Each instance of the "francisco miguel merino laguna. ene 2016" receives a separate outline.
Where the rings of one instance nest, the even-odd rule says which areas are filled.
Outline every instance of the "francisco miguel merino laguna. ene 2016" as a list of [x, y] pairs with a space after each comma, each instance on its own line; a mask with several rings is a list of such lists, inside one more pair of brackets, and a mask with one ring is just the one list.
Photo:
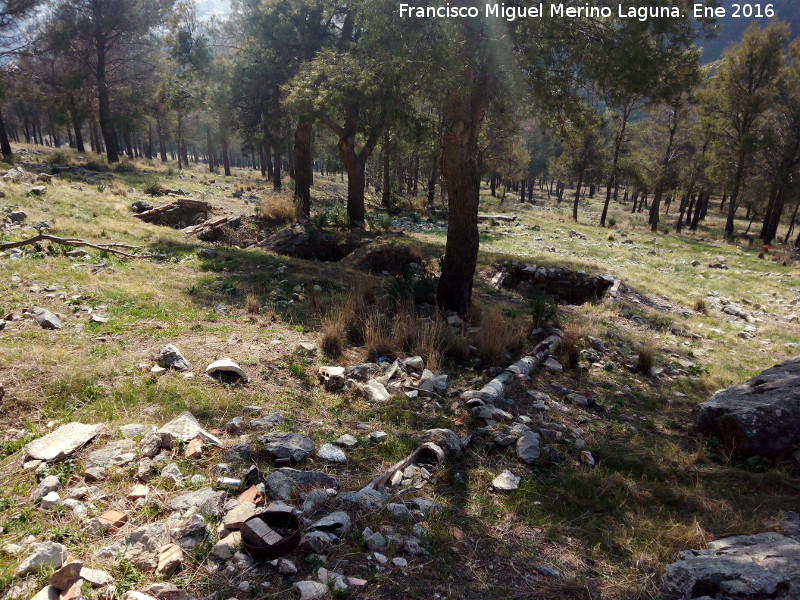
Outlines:
[[[619, 3], [615, 12], [611, 6], [601, 6], [586, 4], [578, 6], [572, 6], [561, 3], [548, 3], [546, 11], [544, 2], [524, 6], [507, 6], [503, 4], [485, 4], [484, 16], [488, 18], [501, 18], [510, 22], [518, 19], [547, 17], [556, 18], [610, 18], [614, 16], [621, 18], [632, 18], [642, 21], [652, 18], [661, 18], [668, 17], [679, 18], [683, 16], [681, 10], [674, 6], [625, 6]], [[449, 4], [442, 6], [416, 6], [408, 4], [399, 4], [400, 17], [437, 18], [478, 18], [482, 12], [475, 6], [453, 6]]]

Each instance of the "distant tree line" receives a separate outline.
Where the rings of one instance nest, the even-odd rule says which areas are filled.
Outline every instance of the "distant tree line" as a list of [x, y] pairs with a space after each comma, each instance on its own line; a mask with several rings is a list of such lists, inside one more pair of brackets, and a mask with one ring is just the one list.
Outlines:
[[238, 0], [227, 19], [210, 20], [199, 17], [193, 2], [169, 0], [0, 0], [0, 150], [10, 161], [12, 140], [105, 153], [109, 164], [127, 157], [177, 162], [180, 169], [192, 161], [229, 176], [233, 166], [255, 168], [278, 189], [291, 177], [297, 221], [309, 219], [314, 172], [341, 173], [347, 180], [347, 214], [353, 228], [365, 225], [365, 192], [371, 185], [387, 209], [418, 194], [432, 207], [438, 197], [447, 203], [449, 228], [438, 293], [440, 307], [464, 313], [470, 303], [479, 242], [477, 220], [480, 182], [504, 201], [532, 202], [537, 189], [562, 202], [571, 202], [576, 221], [585, 195], [602, 201], [601, 226], [609, 225], [611, 206], [646, 213], [653, 232], [670, 227], [694, 230], [711, 210], [724, 211], [727, 234], [734, 234], [737, 216], [759, 225], [763, 244], [773, 244], [783, 223], [788, 242], [800, 203], [800, 42], [789, 42], [788, 26], [779, 22], [753, 27], [715, 63], [701, 67], [695, 39], [710, 23], [681, 19], [539, 20], [432, 19], [400, 18], [395, 0]]

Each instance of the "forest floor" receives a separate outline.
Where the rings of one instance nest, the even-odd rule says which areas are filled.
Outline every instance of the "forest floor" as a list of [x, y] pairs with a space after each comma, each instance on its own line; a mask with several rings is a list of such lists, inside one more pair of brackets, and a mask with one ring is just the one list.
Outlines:
[[[692, 407], [713, 393], [800, 352], [800, 270], [787, 256], [759, 258], [760, 244], [724, 241], [714, 211], [697, 232], [651, 234], [642, 213], [631, 215], [629, 205], [613, 204], [614, 228], [597, 226], [601, 197], [582, 202], [579, 223], [571, 222], [571, 202], [557, 206], [538, 190], [535, 204], [521, 203], [509, 192], [503, 203], [483, 191], [481, 213], [516, 215], [515, 223], [483, 221], [475, 298], [482, 312], [497, 310], [516, 324], [529, 318], [527, 302], [513, 291], [496, 291], [488, 284], [499, 262], [511, 260], [611, 274], [627, 289], [617, 300], [559, 307], [558, 324], [581, 341], [590, 335], [602, 339], [608, 351], [556, 376], [541, 370], [513, 385], [521, 412], [535, 389], [561, 401], [564, 387], [592, 397], [594, 407], [547, 411], [546, 417], [569, 437], [582, 436], [598, 464], [588, 467], [564, 440], [548, 442], [550, 459], [537, 466], [524, 465], [509, 451], [470, 446], [460, 459], [445, 463], [415, 494], [440, 504], [413, 530], [421, 535], [423, 554], [409, 555], [393, 542], [382, 553], [408, 561], [380, 566], [364, 546], [364, 527], [407, 536], [413, 524], [392, 519], [385, 509], [355, 513], [349, 534], [324, 557], [326, 569], [368, 581], [347, 593], [353, 598], [656, 598], [663, 569], [683, 550], [729, 535], [778, 529], [785, 511], [798, 509], [800, 465], [793, 461], [741, 460], [713, 443], [691, 435]], [[194, 166], [185, 171], [137, 162], [117, 171], [54, 177], [43, 196], [30, 195], [26, 184], [0, 181], [1, 204], [28, 213], [27, 224], [48, 220], [51, 234], [141, 246], [159, 257], [132, 260], [89, 249], [87, 255], [69, 256], [57, 246], [29, 247], [18, 259], [0, 255], [0, 315], [13, 315], [0, 332], [0, 381], [6, 389], [0, 412], [4, 441], [0, 447], [0, 546], [51, 540], [65, 544], [70, 554], [113, 574], [120, 594], [158, 579], [124, 564], [94, 562], [92, 554], [110, 539], [89, 536], [79, 518], [63, 508], [46, 511], [29, 503], [37, 475], [21, 469], [22, 444], [69, 421], [108, 424], [115, 439], [117, 426], [134, 423], [159, 426], [187, 409], [208, 429], [220, 428], [253, 404], [284, 416], [278, 430], [305, 433], [319, 445], [349, 432], [362, 442], [340, 465], [312, 456], [301, 468], [325, 471], [337, 479], [341, 491], [356, 490], [414, 449], [421, 431], [440, 426], [465, 436], [479, 421], [450, 397], [437, 404], [403, 396], [375, 406], [353, 393], [326, 391], [315, 379], [319, 365], [363, 363], [366, 349], [349, 346], [338, 362], [298, 346], [306, 341], [320, 346], [320, 318], [315, 306], [362, 282], [390, 288], [387, 278], [355, 272], [339, 264], [288, 258], [259, 249], [212, 245], [169, 228], [141, 222], [131, 216], [130, 203], [144, 198], [157, 205], [171, 199], [146, 196], [156, 182], [213, 203], [219, 214], [255, 214], [264, 203], [287, 199], [290, 193], [276, 194], [257, 172], [239, 169], [229, 179]], [[314, 575], [323, 559], [296, 551], [292, 557], [300, 573], [286, 577], [269, 567], [240, 571], [211, 568], [207, 550], [186, 556], [183, 570], [169, 580], [200, 598], [284, 598], [294, 582]], [[91, 515], [111, 508], [129, 513], [129, 520], [117, 537], [144, 523], [168, 518], [167, 500], [175, 492], [158, 476], [149, 483], [149, 501], [136, 509], [123, 493], [137, 483], [134, 468], [119, 468], [105, 483], [109, 495], [94, 502]], [[431, 269], [443, 252], [446, 230], [438, 216], [396, 214], [391, 228], [420, 247]], [[14, 578], [21, 555], [0, 553], [0, 595], [13, 588], [36, 592], [46, 583], [48, 573]], [[149, 372], [157, 352], [166, 343], [177, 345], [199, 373], [192, 379], [171, 371], [156, 377]], [[335, 224], [345, 186], [337, 176], [315, 176], [314, 211], [327, 211]], [[200, 374], [205, 365], [224, 356], [234, 360], [251, 376], [248, 385], [222, 385]], [[490, 379], [485, 371], [442, 359], [436, 369], [450, 375], [450, 389], [478, 389]], [[175, 458], [184, 475], [212, 473], [214, 464], [227, 461], [224, 449], [209, 448], [201, 460]], [[51, 468], [67, 489], [81, 480], [84, 452]], [[47, 331], [21, 314], [34, 305], [62, 315], [63, 328]], [[659, 375], [651, 378], [626, 368], [642, 347], [652, 347]], [[505, 494], [490, 491], [490, 481], [507, 467], [522, 478], [519, 489]], [[31, 172], [46, 171], [46, 149], [29, 147], [19, 160]], [[750, 321], [721, 312], [720, 296], [745, 308]], [[0, 232], [0, 241], [18, 240], [36, 233], [30, 225]], [[367, 433], [380, 430], [389, 434], [385, 443], [369, 444]], [[373, 206], [369, 219], [388, 229], [387, 217]], [[254, 295], [262, 309], [248, 312], [246, 302]], [[109, 321], [90, 322], [90, 310]], [[225, 434], [225, 444], [236, 443], [238, 435]], [[517, 355], [492, 366], [506, 367]], [[419, 206], [421, 198], [399, 203]], [[22, 438], [7, 432], [24, 428]]]

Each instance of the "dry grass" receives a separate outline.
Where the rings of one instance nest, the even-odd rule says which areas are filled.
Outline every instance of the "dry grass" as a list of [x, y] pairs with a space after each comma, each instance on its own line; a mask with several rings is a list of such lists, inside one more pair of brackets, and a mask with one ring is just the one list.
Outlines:
[[656, 350], [651, 344], [645, 344], [639, 348], [638, 352], [636, 369], [638, 373], [647, 374], [654, 365]]
[[558, 349], [559, 359], [563, 366], [569, 369], [574, 369], [578, 367], [580, 356], [580, 352], [583, 347], [584, 332], [582, 327], [576, 324], [569, 324], [564, 329], [564, 334]]
[[708, 314], [708, 309], [707, 304], [704, 298], [698, 298], [694, 304], [694, 311], [703, 314]]
[[337, 314], [330, 314], [323, 318], [321, 326], [321, 346], [324, 353], [332, 358], [339, 358], [343, 353], [346, 341], [346, 332], [344, 322], [337, 318]]
[[279, 224], [292, 223], [295, 219], [295, 208], [291, 197], [287, 194], [271, 194], [263, 199], [259, 205], [260, 214], [269, 221]]
[[486, 366], [504, 365], [507, 361], [507, 354], [514, 355], [523, 349], [527, 340], [529, 324], [523, 320], [504, 317], [501, 309], [496, 306], [483, 309], [480, 324], [480, 328], [475, 337], [475, 344], [478, 349], [478, 354], [482, 362]]
[[252, 293], [248, 293], [245, 300], [245, 309], [246, 313], [251, 314], [260, 314], [261, 310], [261, 305], [257, 296]]

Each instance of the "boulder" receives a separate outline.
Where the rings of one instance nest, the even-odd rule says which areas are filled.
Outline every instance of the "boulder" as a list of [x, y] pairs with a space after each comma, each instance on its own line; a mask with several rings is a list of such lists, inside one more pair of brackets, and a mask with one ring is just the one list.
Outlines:
[[168, 505], [171, 510], [185, 511], [191, 508], [195, 509], [201, 514], [210, 517], [221, 517], [224, 511], [224, 506], [226, 498], [225, 492], [221, 491], [216, 491], [211, 488], [207, 487], [186, 493], [172, 499]]
[[668, 566], [662, 585], [662, 591], [666, 597], [675, 600], [688, 600], [702, 597], [717, 600], [750, 600], [758, 598], [785, 600], [800, 598], [800, 542], [777, 533], [770, 532], [754, 535], [743, 535], [720, 539], [709, 543], [706, 550], [688, 550], [680, 553], [681, 560]]
[[60, 329], [62, 326], [60, 319], [55, 314], [48, 310], [41, 308], [34, 308], [31, 314], [32, 314], [34, 320], [38, 325], [44, 329]]
[[47, 568], [59, 569], [67, 558], [67, 549], [62, 545], [55, 542], [45, 542], [36, 545], [32, 553], [22, 561], [15, 571], [15, 576], [25, 575], [29, 573], [37, 573]]
[[782, 455], [800, 444], [800, 356], [779, 363], [745, 382], [718, 391], [708, 400], [699, 404], [693, 411], [698, 430], [705, 435], [719, 437], [728, 446], [745, 455], [755, 455], [769, 457]]
[[413, 263], [419, 265], [422, 259], [419, 250], [407, 244], [375, 241], [362, 246], [354, 250], [341, 260], [342, 264], [358, 270], [375, 274], [386, 273], [397, 275], [401, 275], [409, 271], [409, 265]]
[[134, 447], [134, 441], [127, 439], [111, 441], [101, 448], [92, 451], [88, 456], [86, 463], [87, 468], [111, 465], [123, 466], [134, 460], [135, 455], [132, 451]]

